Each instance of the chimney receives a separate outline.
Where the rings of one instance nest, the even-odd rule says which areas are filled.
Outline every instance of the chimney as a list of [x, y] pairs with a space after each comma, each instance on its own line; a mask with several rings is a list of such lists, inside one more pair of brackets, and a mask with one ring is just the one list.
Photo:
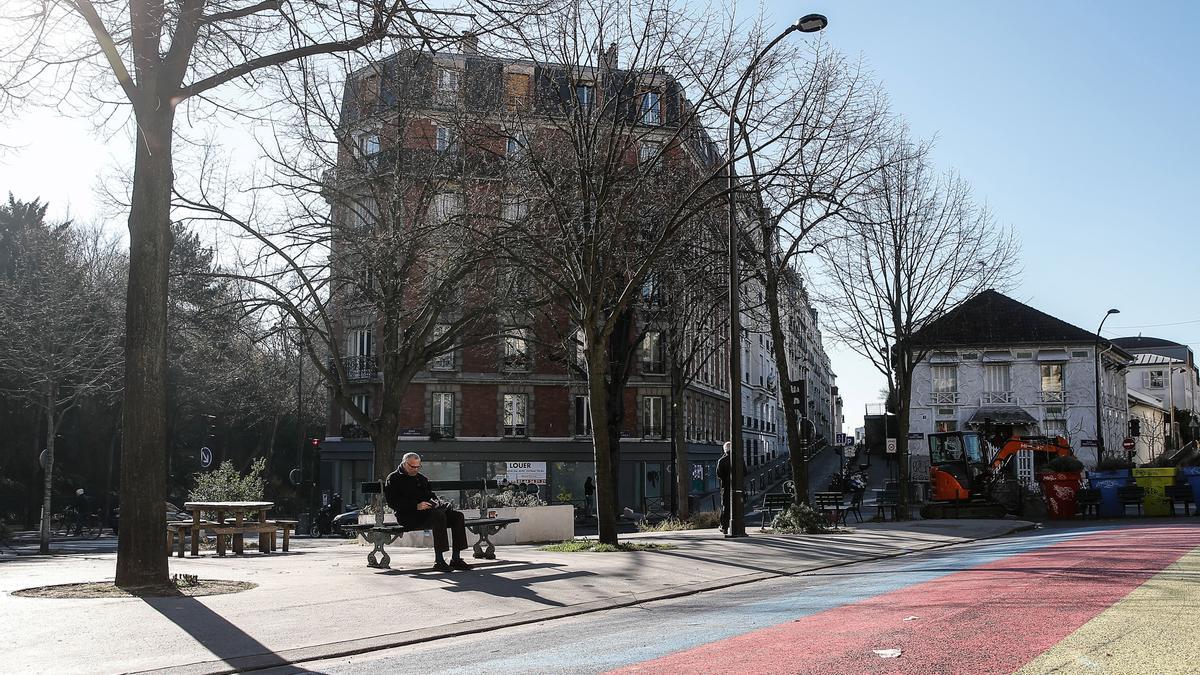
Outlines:
[[460, 41], [460, 52], [464, 55], [478, 55], [478, 36], [469, 31], [463, 31]]
[[601, 60], [602, 67], [609, 70], [616, 70], [618, 65], [617, 56], [617, 44], [613, 41], [603, 53]]

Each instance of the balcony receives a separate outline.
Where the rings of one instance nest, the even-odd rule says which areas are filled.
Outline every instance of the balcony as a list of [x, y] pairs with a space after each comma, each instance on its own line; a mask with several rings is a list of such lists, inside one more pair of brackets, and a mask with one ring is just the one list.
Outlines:
[[1017, 399], [1012, 391], [1005, 391], [1003, 392], [982, 392], [980, 399], [980, 405], [1017, 405]]
[[1039, 402], [1053, 404], [1067, 404], [1067, 395], [1065, 391], [1039, 391]]
[[960, 403], [960, 394], [957, 392], [932, 392], [930, 396], [930, 405], [956, 405]]
[[[359, 382], [374, 381], [379, 379], [379, 370], [376, 358], [372, 356], [351, 356], [342, 358], [342, 363], [345, 370], [348, 382]], [[330, 368], [335, 379], [339, 376], [332, 362]]]

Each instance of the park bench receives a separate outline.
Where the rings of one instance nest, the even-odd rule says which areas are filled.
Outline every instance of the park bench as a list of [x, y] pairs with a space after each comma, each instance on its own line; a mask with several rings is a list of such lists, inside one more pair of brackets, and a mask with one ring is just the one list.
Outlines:
[[762, 509], [762, 522], [759, 528], [765, 528], [766, 521], [769, 517], [773, 519], [772, 515], [787, 509], [790, 505], [794, 503], [793, 494], [785, 492], [783, 493], [768, 493], [764, 495]]
[[1145, 489], [1139, 486], [1130, 486], [1117, 489], [1117, 498], [1122, 507], [1122, 514], [1123, 516], [1128, 505], [1136, 505], [1138, 512], [1138, 516], [1142, 515], [1143, 504], [1145, 497]]
[[898, 488], [894, 487], [887, 487], [877, 492], [876, 504], [877, 506], [877, 517], [886, 520], [886, 509], [892, 509], [892, 519], [895, 520], [898, 500]]
[[815, 492], [813, 495], [813, 504], [815, 508], [825, 514], [829, 520], [830, 524], [835, 526], [840, 523], [843, 523], [845, 518], [845, 506], [842, 492]]
[[166, 549], [169, 557], [173, 549], [177, 549], [177, 556], [181, 558], [185, 556], [185, 538], [198, 536], [198, 531], [216, 526], [213, 522], [205, 520], [195, 523], [191, 520], [186, 521], [173, 521], [167, 523]]
[[268, 534], [269, 547], [264, 553], [276, 551], [277, 545], [277, 530], [283, 530], [283, 552], [289, 551], [291, 536], [296, 527], [298, 520], [269, 520], [265, 522], [248, 521], [239, 526], [236, 522], [228, 519], [220, 523], [204, 519], [198, 523], [191, 521], [173, 521], [167, 523], [167, 536], [166, 543], [168, 555], [174, 550], [177, 556], [182, 558], [185, 554], [185, 539], [198, 536], [204, 530], [217, 535], [217, 554], [222, 557], [226, 551], [226, 537], [242, 534]]
[[[1178, 484], [1165, 487], [1164, 498], [1170, 510], [1171, 516], [1176, 516], [1175, 505], [1178, 501], [1184, 505], [1185, 512], [1185, 516], [1190, 515], [1190, 505], [1194, 503], [1194, 494], [1190, 485], [1182, 485]], [[1200, 515], [1200, 507], [1198, 507], [1198, 515]]]
[[[465, 517], [465, 528], [479, 537], [473, 546], [473, 558], [495, 560], [495, 547], [489, 538], [511, 524], [519, 522], [517, 518], [492, 518], [488, 508], [488, 490], [497, 490], [501, 487], [495, 479], [474, 481], [430, 481], [430, 487], [434, 492], [455, 491], [479, 491], [481, 496], [478, 518]], [[404, 526], [397, 524], [382, 524], [378, 513], [376, 523], [351, 525], [344, 528], [363, 536], [373, 547], [367, 556], [369, 568], [390, 568], [390, 557], [384, 547], [393, 542], [407, 531]], [[362, 495], [382, 494], [382, 481], [362, 483]]]
[[1083, 518], [1087, 517], [1089, 511], [1098, 517], [1098, 508], [1102, 499], [1100, 490], [1096, 488], [1082, 488], [1077, 493], [1077, 501], [1078, 507]]

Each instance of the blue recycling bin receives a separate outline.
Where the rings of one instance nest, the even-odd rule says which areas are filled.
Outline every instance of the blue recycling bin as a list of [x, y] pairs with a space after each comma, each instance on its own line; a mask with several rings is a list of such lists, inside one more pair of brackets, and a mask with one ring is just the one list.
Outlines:
[[1131, 472], [1128, 468], [1108, 471], [1095, 471], [1089, 472], [1088, 477], [1090, 487], [1099, 490], [1101, 499], [1098, 510], [1098, 516], [1109, 518], [1124, 516], [1124, 507], [1117, 499], [1117, 490], [1129, 486], [1132, 480]]
[[1200, 515], [1200, 466], [1180, 467], [1181, 477], [1189, 483], [1193, 493], [1193, 499], [1197, 506], [1197, 511]]

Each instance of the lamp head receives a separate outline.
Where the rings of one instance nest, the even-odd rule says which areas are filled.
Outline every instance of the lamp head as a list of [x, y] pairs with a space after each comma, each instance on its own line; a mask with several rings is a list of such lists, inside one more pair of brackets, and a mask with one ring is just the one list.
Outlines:
[[802, 17], [793, 24], [793, 28], [801, 32], [808, 33], [819, 32], [828, 26], [828, 20], [824, 15], [818, 14], [809, 14]]
[[1110, 315], [1113, 314], [1119, 314], [1121, 310], [1114, 308], [1112, 308], [1108, 310], [1106, 314]]

